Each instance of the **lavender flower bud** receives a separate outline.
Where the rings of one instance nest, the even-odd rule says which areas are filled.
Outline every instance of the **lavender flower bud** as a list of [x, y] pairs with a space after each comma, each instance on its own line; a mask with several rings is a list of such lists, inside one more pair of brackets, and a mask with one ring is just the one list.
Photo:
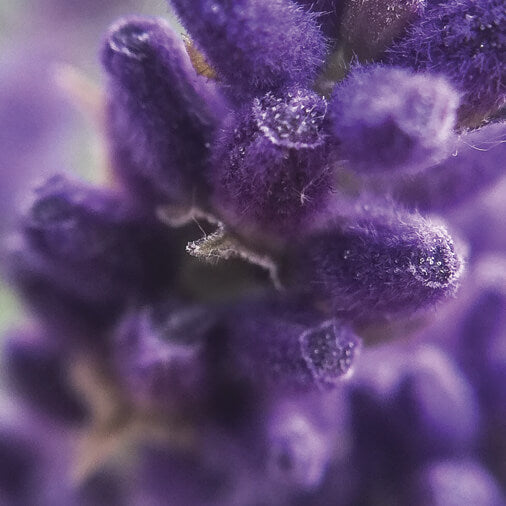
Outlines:
[[408, 502], [414, 506], [504, 506], [506, 502], [498, 484], [490, 473], [480, 463], [470, 460], [446, 460], [434, 462], [426, 466], [418, 473], [411, 489]]
[[466, 306], [466, 311], [458, 326], [459, 340], [457, 352], [468, 373], [473, 380], [480, 396], [483, 406], [489, 411], [498, 413], [500, 418], [506, 415], [506, 265], [506, 259], [502, 256], [490, 256], [482, 259], [477, 267], [474, 281], [468, 289], [471, 294]]
[[463, 374], [450, 359], [438, 350], [427, 346], [419, 351], [416, 366], [405, 373], [399, 384], [396, 395], [395, 408], [401, 416], [398, 421], [400, 431], [404, 434], [414, 451], [421, 455], [432, 455], [455, 452], [460, 453], [470, 446], [476, 436], [479, 425], [479, 409], [473, 390]]
[[182, 40], [162, 20], [133, 17], [122, 20], [111, 27], [102, 51], [102, 62], [109, 76], [108, 93], [107, 125], [115, 169], [136, 197], [142, 196], [152, 205], [152, 201], [187, 206], [193, 203], [194, 193], [199, 191], [208, 156], [208, 149], [221, 109], [211, 83], [207, 83], [203, 77], [198, 76], [191, 63]]
[[418, 215], [409, 215], [400, 210], [376, 207], [373, 203], [360, 206], [347, 218], [337, 218], [328, 221], [327, 225], [300, 239], [286, 253], [283, 276], [289, 287], [311, 296], [331, 309], [334, 313], [367, 318], [412, 312], [431, 305], [455, 293], [463, 267], [463, 262], [444, 226], [434, 224]]
[[466, 124], [478, 124], [487, 116], [501, 107], [506, 102], [506, 94], [503, 58], [506, 36], [506, 9], [503, 0], [450, 0], [445, 2], [434, 2], [423, 17], [411, 26], [406, 37], [390, 48], [388, 60], [392, 64], [410, 67], [416, 70], [436, 72], [446, 76], [455, 87], [463, 94], [461, 107], [459, 111], [459, 121]]
[[398, 181], [393, 190], [394, 198], [411, 208], [416, 208], [422, 211], [442, 211], [458, 205], [475, 196], [502, 177], [504, 173], [504, 158], [506, 154], [506, 122], [489, 125], [462, 135], [459, 139], [455, 153], [437, 165], [419, 174]]
[[317, 69], [323, 64], [326, 48], [325, 40], [318, 27], [316, 16], [306, 12], [289, 0], [236, 0], [232, 2], [221, 0], [171, 0], [171, 3], [201, 52], [205, 54], [221, 79], [232, 87], [228, 90], [233, 96], [241, 98], [253, 95], [263, 95], [269, 90], [273, 90], [296, 83], [308, 86], [316, 76]]
[[[358, 365], [356, 373], [349, 386], [351, 417], [350, 425], [353, 431], [355, 464], [362, 484], [362, 493], [367, 494], [384, 490], [399, 493], [399, 487], [419, 464], [429, 458], [466, 454], [471, 450], [479, 428], [477, 404], [470, 386], [461, 372], [448, 357], [437, 348], [422, 345], [416, 348], [391, 346], [367, 350]], [[366, 504], [376, 503], [373, 496]]]
[[73, 388], [70, 382], [69, 367], [64, 358], [62, 351], [46, 338], [30, 335], [26, 333], [15, 333], [7, 342], [5, 346], [6, 366], [7, 376], [11, 387], [32, 407], [42, 413], [67, 423], [82, 423], [87, 418], [87, 410], [83, 400]]
[[54, 176], [35, 190], [30, 208], [23, 218], [21, 234], [11, 256], [12, 271], [14, 279], [22, 289], [29, 301], [47, 317], [60, 315], [68, 309], [77, 319], [92, 313], [98, 318], [111, 318], [127, 301], [152, 297], [170, 287], [174, 273], [174, 251], [169, 233], [165, 228], [126, 204], [119, 194], [73, 182], [61, 176]]
[[252, 104], [245, 107], [229, 119], [229, 124], [217, 144], [213, 159], [213, 202], [227, 224], [245, 236], [270, 234], [278, 237], [294, 234], [323, 208], [330, 191], [330, 176], [326, 158], [325, 136], [322, 127], [327, 105], [325, 100], [311, 91], [296, 88], [279, 95], [268, 92], [264, 97], [254, 99]]
[[311, 390], [317, 388], [324, 390], [332, 389], [350, 372], [360, 345], [359, 340], [350, 328], [336, 319], [320, 322], [313, 317], [307, 322], [301, 322], [295, 314], [291, 315], [282, 310], [277, 312], [264, 306], [253, 307], [249, 303], [246, 308], [235, 311], [226, 324], [230, 355], [236, 366], [239, 375], [261, 381], [270, 386], [295, 391]]
[[331, 459], [332, 449], [332, 435], [321, 430], [299, 406], [288, 403], [269, 415], [267, 425], [267, 434], [268, 460], [266, 466], [266, 471], [271, 478], [289, 485], [298, 489], [309, 490], [316, 488], [321, 482]]
[[205, 344], [204, 335], [214, 321], [211, 312], [195, 306], [182, 306], [174, 301], [158, 303], [126, 316], [117, 331], [115, 346], [115, 361], [123, 382], [132, 396], [142, 403], [153, 404], [169, 407], [195, 402], [202, 392], [204, 369], [202, 351]]
[[329, 105], [330, 127], [333, 135], [339, 142], [339, 156], [348, 160], [352, 169], [367, 173], [390, 171], [412, 171], [426, 168], [450, 153], [452, 147], [453, 131], [458, 103], [458, 95], [443, 78], [426, 75], [417, 75], [405, 70], [380, 66], [358, 67], [345, 81], [337, 85]]
[[341, 38], [348, 49], [362, 61], [369, 60], [376, 57], [384, 51], [396, 37], [402, 34], [411, 21], [424, 12], [425, 0], [348, 0], [341, 25]]
[[[448, 219], [470, 247], [470, 258], [479, 256], [483, 253], [491, 252], [506, 251], [506, 234], [498, 234], [496, 230], [502, 230], [504, 226], [504, 217], [506, 213], [506, 201], [503, 197], [506, 193], [506, 178], [502, 178], [497, 184], [479, 194], [476, 199], [469, 201], [467, 205], [454, 208], [447, 215]], [[482, 225], [487, 222], [487, 227]]]

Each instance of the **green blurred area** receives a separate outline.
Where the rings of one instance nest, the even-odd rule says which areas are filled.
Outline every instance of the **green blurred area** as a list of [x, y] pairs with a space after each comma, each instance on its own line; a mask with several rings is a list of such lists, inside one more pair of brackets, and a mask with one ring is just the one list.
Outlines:
[[2, 335], [10, 328], [19, 323], [22, 316], [22, 312], [18, 301], [13, 293], [4, 285], [0, 285], [0, 335]]

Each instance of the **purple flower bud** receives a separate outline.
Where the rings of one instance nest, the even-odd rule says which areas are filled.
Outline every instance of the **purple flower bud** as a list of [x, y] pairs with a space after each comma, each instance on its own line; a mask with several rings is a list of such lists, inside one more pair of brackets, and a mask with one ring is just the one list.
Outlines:
[[162, 20], [133, 17], [122, 20], [111, 27], [102, 51], [102, 62], [109, 76], [107, 120], [108, 130], [115, 169], [135, 196], [144, 198], [152, 205], [153, 201], [190, 207], [203, 182], [203, 173], [206, 167], [209, 147], [217, 121], [216, 116], [222, 112], [211, 83], [206, 82], [204, 77], [198, 76], [191, 63], [182, 40]]
[[338, 39], [339, 29], [343, 8], [346, 3], [342, 0], [297, 0], [297, 3], [308, 8], [310, 12], [318, 13], [317, 22], [321, 27], [324, 34], [332, 40]]
[[414, 506], [504, 506], [506, 502], [498, 484], [490, 473], [480, 463], [470, 460], [444, 460], [434, 462], [426, 466], [417, 475], [411, 488], [411, 493], [407, 503]]
[[365, 504], [376, 504], [375, 493], [399, 494], [407, 478], [416, 467], [427, 458], [466, 454], [471, 451], [478, 428], [478, 410], [472, 389], [460, 371], [449, 358], [437, 348], [422, 345], [418, 347], [390, 346], [366, 350], [349, 385], [351, 417], [350, 425], [353, 432], [355, 469], [361, 482], [361, 494], [372, 495]]
[[358, 207], [347, 217], [329, 219], [323, 227], [300, 239], [286, 253], [283, 276], [289, 287], [311, 296], [337, 314], [344, 314], [367, 319], [399, 313], [409, 313], [431, 305], [455, 293], [463, 267], [463, 262], [444, 226], [435, 224], [415, 214], [411, 215], [397, 209], [377, 207], [373, 202]]
[[466, 124], [479, 124], [482, 119], [502, 106], [506, 102], [505, 73], [502, 55], [505, 49], [506, 31], [506, 9], [503, 0], [449, 0], [445, 2], [435, 2], [421, 19], [412, 25], [406, 37], [391, 47], [388, 59], [390, 63], [408, 67], [418, 70], [435, 72], [446, 76], [450, 81], [463, 95], [462, 105], [459, 111], [459, 120]]
[[348, 50], [354, 54], [362, 61], [369, 60], [381, 54], [391, 43], [397, 37], [402, 34], [411, 21], [424, 12], [425, 0], [348, 0], [346, 6], [341, 27], [341, 38]]
[[322, 322], [311, 316], [307, 322], [301, 322], [300, 315], [292, 314], [282, 309], [276, 311], [264, 306], [253, 307], [249, 305], [232, 313], [226, 324], [229, 350], [230, 355], [236, 366], [239, 375], [263, 382], [272, 387], [298, 391], [318, 388], [324, 390], [332, 389], [350, 372], [359, 348], [360, 341], [349, 327], [335, 319]]
[[[506, 276], [506, 258], [502, 256], [490, 256], [482, 259], [477, 266], [473, 281], [468, 288], [469, 296], [463, 317], [458, 323], [459, 342], [457, 352], [464, 366], [473, 380], [480, 396], [483, 406], [490, 412], [496, 413], [501, 417], [506, 416]], [[452, 326], [456, 323], [452, 320]]]
[[345, 80], [336, 86], [329, 107], [330, 126], [332, 134], [339, 141], [338, 156], [348, 160], [351, 169], [365, 173], [423, 169], [442, 159], [452, 149], [453, 131], [458, 103], [458, 95], [443, 78], [426, 75], [417, 75], [406, 70], [381, 66], [359, 67]]
[[69, 369], [62, 351], [56, 348], [55, 343], [44, 337], [31, 335], [27, 332], [24, 333], [15, 333], [7, 342], [5, 348], [7, 376], [11, 387], [32, 407], [42, 413], [67, 423], [82, 423], [87, 418], [87, 411], [84, 401], [72, 387]]
[[332, 457], [332, 434], [321, 429], [311, 419], [311, 413], [307, 413], [296, 403], [286, 403], [269, 415], [266, 430], [266, 443], [268, 450], [268, 456], [266, 466], [266, 473], [273, 480], [301, 490], [311, 490], [318, 486], [321, 482]]
[[[480, 194], [473, 200], [467, 202], [467, 205], [455, 207], [445, 217], [466, 241], [470, 247], [470, 257], [477, 257], [483, 253], [502, 251], [506, 251], [506, 234], [500, 234], [496, 233], [504, 227], [504, 216], [506, 216], [506, 200], [504, 196], [506, 192], [506, 177]], [[487, 226], [483, 226], [485, 222]]]
[[243, 108], [229, 119], [229, 124], [217, 144], [213, 159], [214, 168], [212, 185], [214, 189], [213, 202], [226, 224], [237, 230], [242, 236], [271, 234], [276, 237], [294, 234], [324, 207], [330, 192], [331, 177], [326, 157], [325, 137], [322, 130], [327, 105], [325, 100], [314, 93], [303, 89], [292, 89], [280, 95], [269, 93]]
[[205, 334], [214, 322], [214, 318], [211, 312], [201, 307], [193, 306], [183, 306], [173, 301], [168, 301], [150, 306], [138, 312], [127, 315], [117, 331], [115, 346], [115, 360], [123, 382], [132, 396], [142, 403], [155, 404], [170, 408], [183, 405], [194, 404], [203, 392], [204, 376], [203, 351]]
[[315, 78], [318, 68], [323, 64], [326, 48], [325, 40], [318, 27], [317, 18], [289, 0], [236, 0], [232, 2], [221, 0], [170, 0], [172, 5], [201, 52], [205, 54], [223, 82], [223, 86], [231, 85], [227, 91], [234, 96], [240, 98], [247, 96], [264, 94], [269, 90], [277, 89], [296, 83], [307, 86]]
[[479, 427], [479, 409], [473, 390], [462, 373], [451, 360], [438, 350], [427, 346], [417, 353], [417, 365], [405, 373], [398, 386], [395, 408], [399, 412], [398, 429], [404, 434], [412, 448], [420, 454], [432, 455], [452, 452], [463, 453], [473, 443]]
[[506, 122], [487, 125], [479, 129], [462, 135], [458, 141], [456, 151], [445, 160], [424, 172], [401, 180], [394, 186], [394, 198], [412, 208], [416, 208], [422, 211], [441, 211], [458, 205], [475, 196], [502, 177], [504, 173], [504, 159], [506, 155]]
[[121, 306], [133, 299], [151, 298], [171, 285], [174, 273], [174, 247], [170, 244], [173, 239], [168, 230], [129, 206], [118, 194], [73, 182], [61, 176], [54, 176], [36, 189], [30, 206], [22, 221], [22, 230], [11, 256], [11, 267], [14, 279], [22, 289], [28, 300], [47, 318], [69, 311], [77, 318], [93, 315], [98, 318], [110, 319]]

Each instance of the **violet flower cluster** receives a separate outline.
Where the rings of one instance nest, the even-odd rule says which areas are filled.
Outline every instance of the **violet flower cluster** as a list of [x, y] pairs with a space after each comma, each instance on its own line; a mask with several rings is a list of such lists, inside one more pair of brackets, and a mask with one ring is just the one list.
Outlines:
[[[506, 6], [502, 0], [169, 0], [187, 34], [180, 36], [161, 18], [127, 17], [114, 23], [104, 38], [100, 55], [105, 74], [104, 126], [110, 155], [109, 186], [99, 187], [56, 174], [34, 187], [8, 243], [8, 277], [33, 316], [33, 324], [8, 333], [5, 349], [6, 382], [18, 400], [15, 415], [0, 420], [0, 503], [8, 505], [242, 506], [329, 505], [501, 506], [505, 503], [506, 418], [506, 252], [493, 237], [505, 233], [475, 220], [485, 194], [500, 186], [506, 154], [505, 91], [503, 57], [506, 38]], [[502, 213], [494, 203], [488, 213]]]

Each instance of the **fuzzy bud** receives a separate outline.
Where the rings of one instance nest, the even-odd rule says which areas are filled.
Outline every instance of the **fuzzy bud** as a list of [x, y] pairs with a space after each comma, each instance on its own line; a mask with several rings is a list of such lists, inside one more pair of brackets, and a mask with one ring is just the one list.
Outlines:
[[94, 318], [112, 318], [118, 309], [131, 300], [151, 298], [171, 285], [174, 274], [176, 256], [171, 242], [172, 238], [162, 225], [155, 223], [152, 218], [145, 216], [125, 202], [120, 194], [74, 182], [62, 176], [54, 176], [34, 190], [32, 202], [21, 221], [21, 229], [12, 249], [10, 263], [14, 281], [19, 285], [29, 301], [46, 317], [55, 316], [67, 310], [77, 318], [89, 317], [92, 312]]
[[311, 91], [295, 88], [278, 95], [269, 92], [264, 97], [254, 99], [252, 103], [240, 109], [238, 113], [229, 118], [228, 126], [217, 143], [213, 159], [213, 204], [219, 211], [225, 223], [243, 234], [270, 234], [290, 236], [322, 209], [330, 192], [330, 176], [326, 157], [325, 136], [322, 130], [327, 106], [326, 100]]
[[196, 74], [182, 40], [161, 20], [135, 17], [121, 20], [111, 27], [102, 50], [102, 61], [109, 78], [107, 94], [107, 125], [114, 167], [120, 177], [135, 197], [146, 200], [148, 204], [158, 203], [185, 206], [191, 206], [196, 193], [200, 191], [212, 136], [221, 110], [211, 84]]
[[503, 0], [450, 0], [433, 2], [423, 17], [412, 25], [404, 38], [390, 48], [388, 58], [389, 63], [412, 68], [419, 71], [429, 71], [444, 75], [463, 95], [459, 115], [459, 121], [464, 124], [475, 125], [505, 104], [506, 98], [504, 55], [506, 36], [506, 6]]
[[226, 324], [230, 355], [237, 367], [239, 374], [262, 381], [269, 385], [297, 391], [311, 390], [317, 388], [325, 390], [334, 388], [350, 371], [359, 348], [359, 340], [348, 326], [335, 319], [318, 323], [314, 316], [307, 322], [302, 322], [299, 318], [282, 311], [278, 313], [265, 306], [253, 307], [249, 305], [241, 310], [236, 310], [228, 320]]
[[431, 305], [455, 293], [463, 267], [463, 260], [455, 248], [453, 241], [443, 226], [434, 224], [418, 215], [409, 215], [402, 211], [377, 207], [372, 203], [357, 205], [353, 215], [332, 219], [324, 227], [302, 238], [287, 251], [285, 261], [285, 274], [289, 286], [320, 301], [335, 314], [344, 314], [357, 317], [371, 318], [399, 313], [409, 313]]
[[246, 96], [261, 95], [271, 89], [276, 89], [297, 83], [307, 86], [316, 76], [317, 69], [323, 64], [326, 49], [325, 40], [318, 27], [316, 16], [306, 12], [291, 1], [281, 0], [236, 0], [232, 2], [225, 0], [171, 0], [171, 4], [199, 49], [208, 59], [220, 78], [232, 87], [225, 90], [235, 97], [241, 99]]
[[453, 146], [453, 131], [458, 103], [458, 95], [444, 78], [427, 75], [418, 75], [402, 69], [380, 66], [359, 67], [345, 80], [336, 86], [329, 107], [330, 130], [338, 143], [337, 156], [348, 161], [351, 169], [365, 173], [396, 171], [414, 171], [426, 168], [448, 155]]

